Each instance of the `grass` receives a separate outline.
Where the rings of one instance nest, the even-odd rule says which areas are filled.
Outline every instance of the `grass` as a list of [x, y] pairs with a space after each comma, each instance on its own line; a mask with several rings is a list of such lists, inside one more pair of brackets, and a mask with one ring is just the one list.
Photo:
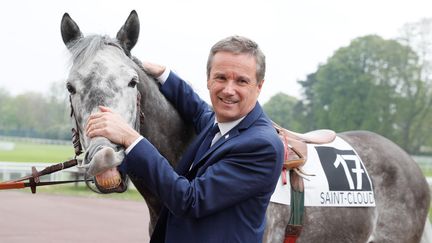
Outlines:
[[74, 150], [72, 145], [61, 145], [41, 144], [29, 142], [13, 142], [15, 145], [12, 150], [0, 150], [0, 161], [21, 162], [37, 162], [58, 163], [63, 161], [68, 160], [74, 156]]
[[423, 170], [423, 175], [424, 173], [425, 177], [432, 177], [432, 170], [428, 170], [430, 169], [426, 170]]
[[[12, 150], [0, 150], [0, 161], [17, 162], [36, 162], [59, 163], [68, 160], [74, 156], [74, 150], [72, 145], [59, 145], [43, 144], [28, 142], [19, 142], [13, 141], [15, 146]], [[77, 187], [73, 184], [63, 185], [43, 186], [37, 188], [37, 194], [41, 193], [63, 195], [104, 198], [108, 198], [124, 200], [130, 200], [143, 201], [142, 197], [136, 189], [129, 189], [123, 193], [99, 194], [88, 189], [84, 183], [80, 183]], [[30, 192], [31, 193], [29, 188], [19, 190]], [[13, 142], [11, 141], [5, 141], [8, 142]]]

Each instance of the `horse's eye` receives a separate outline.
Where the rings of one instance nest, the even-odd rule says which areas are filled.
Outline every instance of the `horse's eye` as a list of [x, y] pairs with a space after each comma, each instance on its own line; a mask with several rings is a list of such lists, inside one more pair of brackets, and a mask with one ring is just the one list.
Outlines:
[[72, 84], [71, 85], [68, 81], [66, 85], [68, 91], [69, 91], [70, 94], [75, 94], [76, 92], [75, 88]]
[[135, 77], [133, 78], [132, 79], [128, 84], [128, 87], [135, 88], [138, 82], [137, 78]]

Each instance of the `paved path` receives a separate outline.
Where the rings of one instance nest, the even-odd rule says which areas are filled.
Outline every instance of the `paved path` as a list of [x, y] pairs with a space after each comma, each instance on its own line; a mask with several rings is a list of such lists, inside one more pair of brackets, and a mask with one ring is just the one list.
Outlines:
[[0, 191], [0, 242], [15, 243], [31, 242], [36, 243], [115, 243], [121, 242], [136, 243], [149, 242], [148, 229], [149, 215], [145, 202], [129, 201], [100, 198], [92, 198], [38, 194], [12, 190], [14, 191]]

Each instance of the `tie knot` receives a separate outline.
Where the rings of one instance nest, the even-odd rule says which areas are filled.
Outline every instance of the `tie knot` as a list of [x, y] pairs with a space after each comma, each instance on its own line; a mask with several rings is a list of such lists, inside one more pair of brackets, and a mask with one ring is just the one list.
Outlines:
[[210, 130], [209, 133], [210, 136], [213, 137], [219, 132], [219, 127], [217, 123], [215, 123]]

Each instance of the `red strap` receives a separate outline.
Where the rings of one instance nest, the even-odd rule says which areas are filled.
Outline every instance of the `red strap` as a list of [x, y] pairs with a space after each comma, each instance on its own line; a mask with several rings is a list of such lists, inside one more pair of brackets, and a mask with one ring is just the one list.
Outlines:
[[303, 226], [301, 225], [296, 225], [288, 224], [286, 229], [285, 232], [285, 236], [284, 243], [295, 243], [300, 235], [303, 228]]
[[285, 137], [283, 133], [279, 135], [283, 143], [284, 149], [284, 162], [288, 161], [289, 153], [290, 152], [288, 140], [286, 135]]
[[[287, 136], [285, 136], [280, 130], [279, 132], [279, 136], [283, 144], [284, 148], [284, 163], [288, 161], [290, 150], [289, 146], [288, 145], [288, 141]], [[281, 177], [282, 175], [282, 181], [283, 185], [286, 185], [287, 183], [287, 179], [286, 174], [287, 170], [284, 165], [282, 168]]]
[[298, 238], [298, 236], [292, 235], [286, 235], [284, 241], [284, 243], [295, 243]]
[[282, 169], [281, 175], [282, 177], [282, 181], [283, 185], [286, 185], [287, 184], [286, 169], [284, 166]]

